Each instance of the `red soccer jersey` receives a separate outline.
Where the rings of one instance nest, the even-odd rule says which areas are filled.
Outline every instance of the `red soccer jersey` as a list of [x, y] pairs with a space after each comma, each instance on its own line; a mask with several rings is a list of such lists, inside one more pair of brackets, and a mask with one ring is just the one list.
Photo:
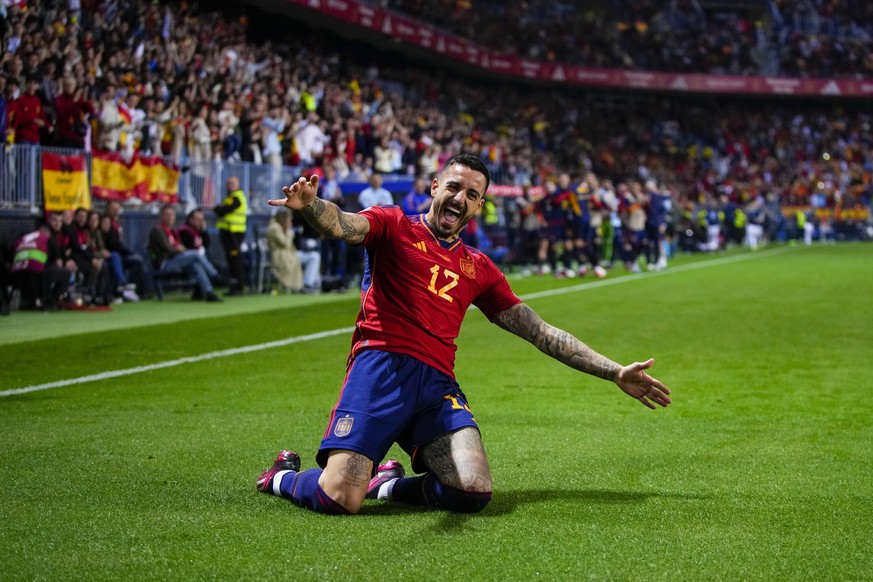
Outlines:
[[521, 302], [511, 289], [503, 274], [488, 257], [476, 249], [465, 246], [460, 239], [450, 244], [439, 240], [426, 222], [424, 215], [405, 216], [399, 207], [372, 207], [360, 213], [370, 221], [370, 230], [363, 242], [366, 252], [361, 306], [352, 340], [352, 357], [366, 349], [376, 349], [407, 354], [454, 377], [455, 341], [469, 305], [475, 304], [488, 318]]

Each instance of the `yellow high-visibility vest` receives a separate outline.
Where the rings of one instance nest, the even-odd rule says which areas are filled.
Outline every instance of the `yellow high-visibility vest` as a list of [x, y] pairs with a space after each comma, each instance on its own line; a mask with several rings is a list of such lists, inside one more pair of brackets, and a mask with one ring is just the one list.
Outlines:
[[220, 230], [227, 230], [231, 232], [246, 232], [247, 200], [243, 190], [237, 190], [229, 194], [222, 204], [231, 204], [233, 198], [239, 199], [240, 203], [239, 207], [226, 215], [217, 217], [216, 227]]

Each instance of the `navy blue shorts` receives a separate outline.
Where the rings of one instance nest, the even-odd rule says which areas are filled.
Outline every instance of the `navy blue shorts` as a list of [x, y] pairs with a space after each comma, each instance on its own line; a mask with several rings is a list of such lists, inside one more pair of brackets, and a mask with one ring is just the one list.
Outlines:
[[418, 449], [439, 437], [465, 427], [478, 428], [466, 398], [453, 378], [408, 355], [368, 349], [356, 356], [351, 365], [316, 458], [318, 465], [325, 468], [329, 451], [336, 449], [355, 451], [373, 460], [375, 468], [396, 441], [411, 457], [414, 472], [423, 472], [427, 470], [417, 453]]

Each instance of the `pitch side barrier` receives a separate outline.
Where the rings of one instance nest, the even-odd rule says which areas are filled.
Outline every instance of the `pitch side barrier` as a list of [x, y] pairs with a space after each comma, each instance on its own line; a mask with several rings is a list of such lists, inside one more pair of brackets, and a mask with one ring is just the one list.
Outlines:
[[[103, 153], [67, 148], [16, 144], [0, 148], [0, 211], [30, 216], [41, 214], [49, 201], [49, 209], [67, 201], [70, 207], [99, 205], [101, 200], [114, 199], [122, 201], [126, 207], [144, 206], [144, 210], [155, 209], [165, 203], [175, 203], [185, 210], [197, 207], [212, 208], [224, 198], [227, 177], [238, 177], [242, 188], [248, 195], [252, 213], [271, 213], [266, 200], [281, 196], [281, 188], [310, 173], [311, 169], [301, 166], [273, 166], [248, 162], [232, 162], [224, 160], [177, 160], [170, 156], [147, 156]], [[414, 176], [397, 174], [383, 175], [383, 186], [391, 192], [397, 201], [412, 188]], [[87, 196], [83, 205], [80, 199], [74, 199], [69, 189], [78, 167], [83, 167], [87, 177]], [[340, 182], [341, 192], [354, 203], [358, 193], [368, 186], [366, 180], [345, 180]]]

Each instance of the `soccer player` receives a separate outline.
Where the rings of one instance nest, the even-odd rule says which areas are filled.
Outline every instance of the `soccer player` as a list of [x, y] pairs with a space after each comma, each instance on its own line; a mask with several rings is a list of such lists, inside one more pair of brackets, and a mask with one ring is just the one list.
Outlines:
[[[654, 364], [653, 359], [622, 366], [601, 355], [570, 334], [546, 323], [513, 293], [502, 273], [485, 255], [463, 244], [458, 234], [481, 209], [490, 180], [488, 169], [478, 157], [462, 154], [450, 158], [431, 185], [432, 204], [426, 215], [406, 216], [399, 207], [372, 207], [355, 215], [317, 197], [318, 177], [302, 178], [283, 190], [285, 199], [268, 201], [271, 206], [284, 206], [299, 212], [322, 234], [365, 247], [366, 260], [361, 307], [353, 337], [346, 378], [317, 455], [318, 468], [301, 471], [299, 455], [283, 450], [257, 481], [258, 490], [284, 497], [305, 508], [328, 514], [358, 513], [366, 497], [467, 513], [479, 512], [490, 502], [492, 487], [490, 469], [477, 425], [453, 373], [455, 341], [469, 306], [474, 303], [492, 322], [526, 340], [551, 357], [575, 369], [614, 382], [621, 390], [650, 408], [670, 405], [669, 388], [644, 372]], [[391, 460], [374, 469], [395, 441], [410, 455], [417, 477], [405, 478], [402, 464]]]

